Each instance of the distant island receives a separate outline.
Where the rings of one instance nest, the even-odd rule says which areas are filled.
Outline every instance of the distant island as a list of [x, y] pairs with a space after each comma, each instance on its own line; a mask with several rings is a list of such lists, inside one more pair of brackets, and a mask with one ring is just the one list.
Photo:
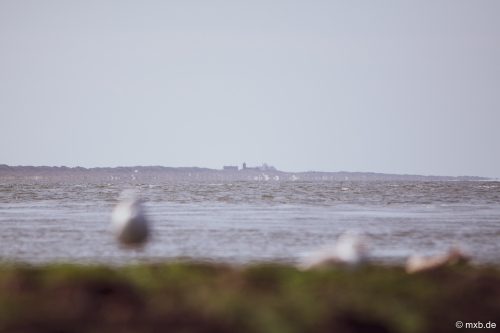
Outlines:
[[239, 170], [238, 166], [225, 166], [221, 169], [214, 169], [194, 167], [184, 167], [142, 166], [106, 168], [60, 167], [36, 166], [10, 166], [0, 163], [0, 180], [89, 180], [124, 181], [147, 180], [184, 181], [306, 181], [317, 181], [321, 182], [332, 181], [399, 181], [403, 180], [412, 181], [427, 181], [490, 180], [491, 178], [472, 176], [460, 176], [456, 177], [445, 176], [402, 175], [365, 172], [348, 172], [344, 171], [334, 172], [309, 171], [303, 172], [290, 172], [280, 171], [273, 167], [266, 164], [258, 167], [248, 167], [243, 162], [243, 168]]

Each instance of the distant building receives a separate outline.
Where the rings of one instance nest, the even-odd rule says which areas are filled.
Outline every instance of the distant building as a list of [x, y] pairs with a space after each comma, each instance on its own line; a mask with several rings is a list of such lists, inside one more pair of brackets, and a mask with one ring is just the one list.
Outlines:
[[260, 170], [276, 171], [276, 168], [273, 166], [269, 166], [265, 163], [263, 163], [261, 167], [256, 167]]
[[223, 166], [223, 170], [238, 170], [238, 166]]
[[245, 162], [244, 164], [243, 162], [243, 170], [253, 170], [270, 171], [277, 171], [275, 167], [274, 166], [270, 166], [265, 163], [262, 164], [262, 166], [254, 167], [247, 167]]

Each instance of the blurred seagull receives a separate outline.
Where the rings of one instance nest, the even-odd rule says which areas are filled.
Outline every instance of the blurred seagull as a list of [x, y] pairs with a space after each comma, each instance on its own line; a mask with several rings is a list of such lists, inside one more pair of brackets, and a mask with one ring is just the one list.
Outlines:
[[313, 252], [306, 254], [304, 259], [298, 266], [298, 268], [304, 270], [334, 266], [343, 266], [354, 267], [366, 261], [368, 252], [368, 236], [362, 233], [355, 231], [346, 231], [339, 236], [337, 242], [333, 244], [323, 246]]
[[466, 254], [464, 250], [457, 246], [451, 246], [447, 253], [439, 255], [425, 257], [417, 254], [412, 256], [408, 258], [407, 262], [406, 271], [409, 273], [413, 273], [432, 270], [440, 268], [446, 266], [450, 266], [462, 264], [466, 264], [470, 261], [470, 257]]
[[141, 202], [134, 190], [126, 190], [121, 193], [119, 201], [113, 211], [111, 221], [111, 229], [119, 241], [126, 244], [138, 244], [143, 242], [147, 239], [148, 233], [148, 223], [143, 210]]

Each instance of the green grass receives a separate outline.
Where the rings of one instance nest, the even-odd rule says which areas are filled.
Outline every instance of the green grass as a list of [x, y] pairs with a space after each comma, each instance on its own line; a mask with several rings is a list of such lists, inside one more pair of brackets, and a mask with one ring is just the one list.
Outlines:
[[303, 272], [289, 266], [264, 264], [241, 267], [194, 263], [169, 263], [164, 264], [137, 265], [114, 268], [98, 266], [54, 265], [35, 267], [16, 265], [0, 267], [0, 332], [249, 332], [275, 332], [279, 333], [320, 332], [456, 332], [455, 322], [495, 322], [500, 326], [500, 269], [463, 267], [448, 268], [432, 272], [409, 275], [400, 267], [367, 266], [356, 270], [335, 269]]

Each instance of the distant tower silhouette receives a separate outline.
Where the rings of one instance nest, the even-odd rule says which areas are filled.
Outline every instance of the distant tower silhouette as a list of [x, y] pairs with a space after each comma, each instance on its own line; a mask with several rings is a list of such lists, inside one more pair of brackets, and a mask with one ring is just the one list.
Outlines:
[[246, 170], [246, 163], [244, 162], [242, 167], [244, 171], [245, 168]]

